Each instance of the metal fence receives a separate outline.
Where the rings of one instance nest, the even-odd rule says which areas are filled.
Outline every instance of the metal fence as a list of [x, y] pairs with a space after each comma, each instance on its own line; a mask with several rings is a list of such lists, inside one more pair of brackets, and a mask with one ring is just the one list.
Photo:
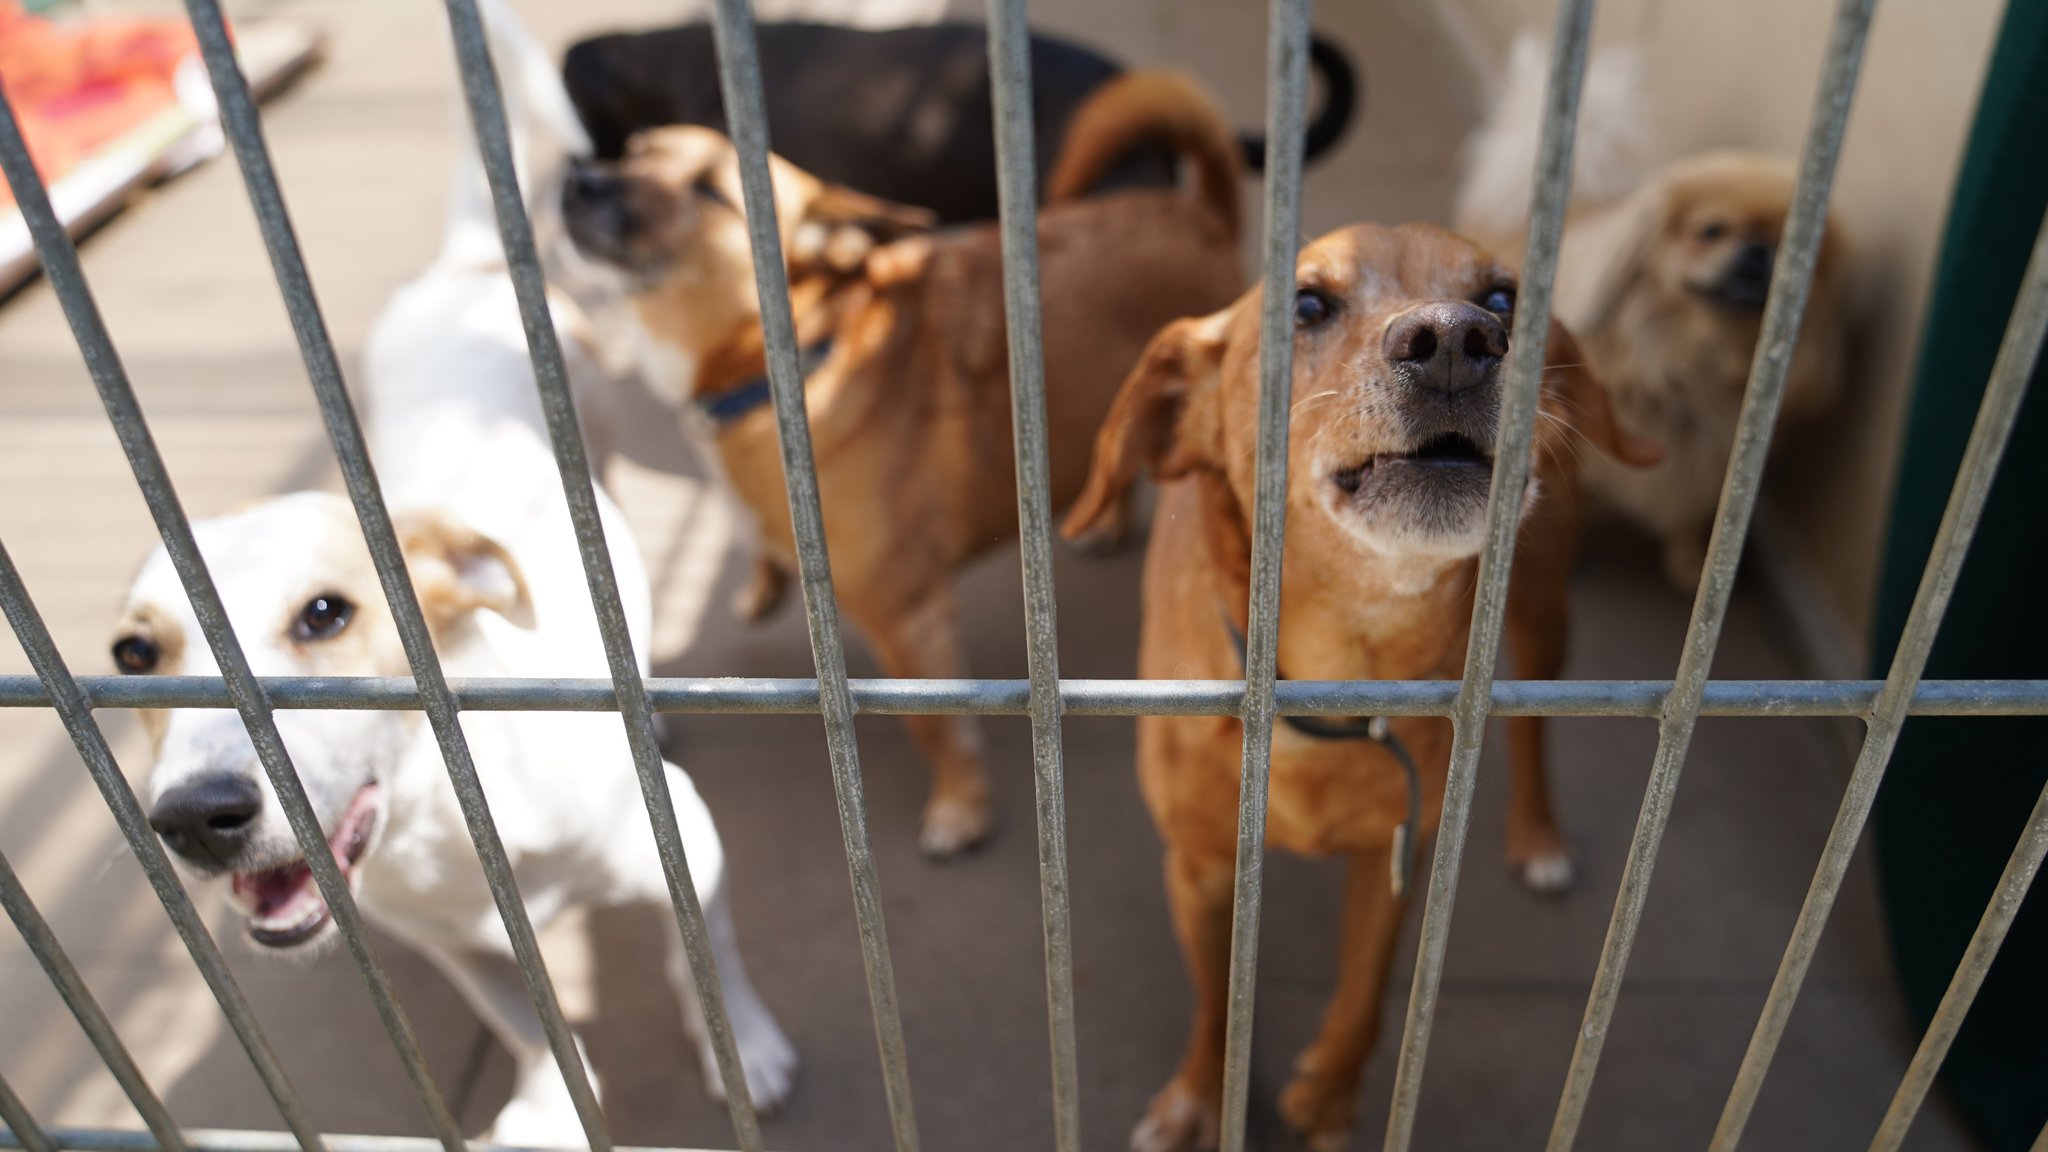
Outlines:
[[[434, 1082], [278, 734], [272, 711], [281, 708], [415, 709], [426, 712], [536, 1007], [594, 1150], [613, 1148], [511, 875], [457, 718], [462, 710], [616, 710], [625, 725], [728, 1098], [736, 1143], [757, 1151], [762, 1141], [729, 1028], [655, 741], [653, 713], [750, 712], [822, 716], [896, 1148], [919, 1146], [878, 881], [868, 842], [853, 716], [903, 713], [1027, 714], [1032, 721], [1056, 1147], [1080, 1147], [1060, 722], [1063, 715], [1235, 714], [1244, 736], [1222, 1139], [1235, 1152], [1244, 1140], [1271, 727], [1277, 715], [1448, 715], [1455, 722], [1449, 777], [1422, 921], [1385, 1148], [1407, 1150], [1412, 1139], [1486, 721], [1490, 715], [1655, 717], [1661, 730], [1647, 792], [1548, 1146], [1573, 1146], [1630, 954], [1696, 720], [1705, 715], [1860, 717], [1867, 728], [1850, 783], [1711, 1147], [1736, 1147], [1836, 897], [1902, 723], [1910, 715], [2048, 715], [2048, 681], [1922, 681], [1920, 677], [2048, 327], [2048, 229], [2038, 239], [1912, 611], [1885, 681], [1709, 681], [1709, 674], [1817, 258], [1830, 188], [1875, 0], [1839, 0], [1701, 585], [1674, 681], [1507, 682], [1494, 679], [1517, 517], [1526, 474], [1593, 0], [1563, 3], [1552, 53], [1525, 270], [1463, 682], [1275, 682], [1292, 324], [1288, 313], [1299, 228], [1309, 0], [1271, 0], [1263, 312], [1250, 627], [1245, 681], [1092, 681], [1059, 679], [1044, 414], [1025, 0], [989, 0], [1030, 679], [958, 681], [848, 680], [824, 537], [768, 167], [761, 80], [748, 0], [718, 0], [714, 15], [722, 85], [739, 157], [816, 680], [643, 679], [637, 674], [529, 221], [514, 176], [502, 97], [474, 0], [445, 0], [547, 421], [611, 670], [611, 680], [450, 680], [443, 676], [414, 593], [216, 0], [186, 0], [227, 128], [351, 499], [395, 617], [413, 675], [409, 678], [258, 678], [251, 673], [69, 241], [0, 95], [0, 161], [138, 484], [223, 675], [124, 679], [73, 675], [1, 547], [0, 601], [37, 674], [0, 678], [0, 707], [53, 707], [274, 1103], [288, 1132], [180, 1131], [1, 855], [0, 901], [148, 1128], [148, 1134], [42, 1128], [0, 1080], [0, 1143], [30, 1152], [461, 1152], [465, 1141]], [[319, 1133], [149, 826], [94, 717], [95, 708], [231, 706], [238, 711], [407, 1073], [434, 1138], [333, 1137]], [[2038, 804], [1872, 1145], [1898, 1148], [2048, 848], [2048, 794]]]

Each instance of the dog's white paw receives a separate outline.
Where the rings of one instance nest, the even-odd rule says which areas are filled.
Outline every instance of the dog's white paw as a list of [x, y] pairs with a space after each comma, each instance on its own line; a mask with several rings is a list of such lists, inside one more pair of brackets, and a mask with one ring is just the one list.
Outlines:
[[552, 1149], [588, 1148], [589, 1140], [564, 1089], [560, 1099], [539, 1100], [515, 1097], [502, 1109], [483, 1138], [485, 1142], [521, 1148]]
[[986, 798], [974, 803], [949, 797], [935, 797], [927, 806], [923, 816], [919, 840], [920, 847], [926, 855], [936, 858], [950, 857], [976, 845], [988, 836], [991, 823], [989, 805]]
[[1575, 878], [1575, 865], [1570, 856], [1562, 852], [1550, 852], [1537, 855], [1520, 866], [1519, 877], [1524, 885], [1534, 893], [1547, 896], [1561, 894], [1570, 888]]
[[[763, 1007], [756, 1013], [735, 1011], [733, 1028], [749, 1096], [757, 1112], [766, 1114], [775, 1112], [787, 1101], [792, 1091], [799, 1066], [798, 1055]], [[714, 1053], [707, 1042], [701, 1048], [700, 1057], [707, 1093], [722, 1103], [728, 1099]]]
[[1145, 1116], [1133, 1130], [1130, 1141], [1131, 1152], [1207, 1152], [1219, 1144], [1220, 1118], [1217, 1106], [1201, 1099], [1176, 1079], [1153, 1098]]

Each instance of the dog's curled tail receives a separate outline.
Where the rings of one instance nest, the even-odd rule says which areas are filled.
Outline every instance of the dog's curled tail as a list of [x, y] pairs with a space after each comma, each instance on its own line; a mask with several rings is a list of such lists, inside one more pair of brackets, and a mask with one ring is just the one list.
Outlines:
[[[508, 0], [476, 0], [501, 91], [519, 186], [537, 231], [545, 238], [559, 214], [556, 183], [568, 157], [590, 155], [591, 142], [570, 100], [551, 56], [523, 25]], [[461, 133], [443, 258], [479, 262], [501, 260], [491, 195], [465, 102], [457, 101]]]
[[1133, 71], [1101, 87], [1075, 114], [1045, 190], [1048, 204], [1079, 198], [1090, 190], [1136, 147], [1162, 142], [1188, 159], [1194, 171], [1196, 196], [1215, 210], [1235, 236], [1241, 227], [1239, 143], [1218, 106], [1196, 82], [1182, 74], [1160, 71]]
[[[1454, 225], [1458, 230], [1487, 240], [1519, 236], [1525, 227], [1531, 202], [1547, 85], [1548, 45], [1539, 34], [1524, 32], [1514, 42], [1502, 84], [1487, 119], [1466, 143], [1463, 176], [1454, 207]], [[1647, 177], [1652, 167], [1649, 146], [1653, 118], [1647, 106], [1643, 56], [1633, 45], [1596, 50], [1588, 61], [1573, 152], [1573, 206], [1616, 202], [1633, 192]]]

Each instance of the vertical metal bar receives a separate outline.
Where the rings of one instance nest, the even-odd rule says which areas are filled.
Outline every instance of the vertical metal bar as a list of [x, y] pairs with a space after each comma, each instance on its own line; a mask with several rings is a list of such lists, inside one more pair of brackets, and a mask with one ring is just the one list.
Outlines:
[[150, 1086], [94, 997], [15, 874], [4, 852], [0, 852], [0, 907], [4, 909], [117, 1082], [165, 1152], [186, 1152], [186, 1145], [168, 1110]]
[[[1871, 1144], [1871, 1152], [1895, 1152], [1900, 1147], [2011, 926], [2048, 851], [2048, 788], [2044, 788], [1969, 944]], [[2039, 1150], [2048, 1139], [2046, 1127], [2035, 1149]]]
[[1453, 712], [1454, 737], [1384, 1147], [1390, 1152], [1405, 1152], [1412, 1141], [1426, 1056], [1439, 994], [1478, 765], [1491, 699], [1521, 506], [1528, 480], [1530, 447], [1540, 396], [1558, 250], [1571, 183], [1572, 154], [1593, 9], [1593, 0], [1569, 0], [1560, 9], [1554, 35], [1521, 284], [1511, 330], [1506, 389], [1489, 498], [1488, 535], [1481, 557], [1462, 683]]
[[176, 874], [112, 753], [84, 691], [65, 664], [5, 548], [0, 543], [0, 603], [22, 647], [51, 696], [52, 703], [134, 855], [286, 1123], [306, 1152], [320, 1152], [321, 1139], [227, 964]]
[[187, 5], [221, 111], [324, 422], [428, 718], [515, 957], [586, 1136], [595, 1152], [608, 1152], [611, 1142], [589, 1075], [561, 1008], [458, 719], [458, 705], [448, 686], [416, 594], [281, 191], [254, 101], [234, 54], [217, 0], [187, 0]]
[[761, 1147], [758, 1119], [739, 1058], [704, 919], [675, 814], [645, 686], [626, 622], [560, 343], [552, 323], [539, 256], [518, 183], [503, 99], [475, 0], [446, 0], [463, 89], [477, 139], [529, 348], [541, 402], [618, 701], [701, 1008], [727, 1098], [728, 1111], [742, 1149], [755, 1152]]
[[770, 382], [808, 627], [819, 684], [819, 694], [894, 1139], [898, 1152], [916, 1152], [919, 1142], [878, 878], [869, 843], [853, 721], [854, 707], [848, 683], [824, 530], [784, 259], [777, 226], [766, 117], [753, 16], [748, 0], [716, 0], [714, 30], [722, 94], [739, 163]]
[[1784, 229], [1714, 528], [1682, 655], [1660, 718], [1660, 739], [1602, 953], [1549, 1140], [1549, 1152], [1565, 1152], [1575, 1141], [1645, 903], [1655, 862], [1698, 715], [1752, 513], [1825, 230], [1828, 199], [1875, 0], [1839, 0], [1824, 60], [1791, 210]]
[[1244, 1152], [1256, 983], [1281, 596], [1293, 366], [1295, 271], [1301, 240], [1300, 209], [1309, 40], [1309, 0], [1272, 0], [1269, 11], [1267, 142], [1258, 419], [1242, 728], [1241, 772], [1227, 997], [1221, 1130], [1221, 1152]]
[[163, 462], [80, 267], [74, 246], [53, 212], [45, 190], [31, 163], [9, 103], [0, 93], [0, 163], [30, 231], [41, 262], [69, 322], [115, 432], [258, 757], [277, 796], [335, 924], [350, 951], [434, 1133], [451, 1152], [462, 1152], [462, 1134], [433, 1079], [405, 1014], [397, 1002], [375, 948], [277, 728], [264, 690], [252, 673]]
[[1029, 670], [1031, 720], [1050, 1039], [1055, 1148], [1060, 1152], [1080, 1152], [1078, 1065], [1074, 997], [1057, 635], [1052, 553], [1052, 531], [1036, 214], [1036, 184], [1029, 31], [1024, 0], [990, 0], [988, 46], [997, 148], [1003, 262]]
[[43, 1130], [4, 1078], [0, 1076], [0, 1123], [4, 1123], [7, 1131], [25, 1152], [57, 1152], [57, 1146]]
[[1884, 686], [1869, 718], [1864, 743], [1801, 911], [1710, 1146], [1711, 1152], [1732, 1152], [1739, 1141], [1782, 1035], [1867, 819], [1963, 565], [1998, 466], [2048, 334], [2048, 221], [2043, 222], [1942, 522]]

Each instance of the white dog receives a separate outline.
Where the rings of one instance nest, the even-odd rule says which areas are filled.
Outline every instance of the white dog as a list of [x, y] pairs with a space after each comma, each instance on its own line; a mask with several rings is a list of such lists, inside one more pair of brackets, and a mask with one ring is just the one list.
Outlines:
[[[471, 153], [457, 179], [446, 246], [436, 264], [394, 297], [375, 328], [366, 357], [372, 450], [437, 651], [449, 676], [609, 677], [480, 168]], [[575, 1146], [586, 1142], [479, 867], [433, 734], [417, 712], [280, 711], [278, 727], [364, 914], [433, 959], [516, 1057], [515, 1094], [493, 1124], [492, 1138], [528, 1145]], [[611, 714], [470, 712], [461, 722], [526, 905], [537, 928], [569, 905], [671, 904], [621, 722]], [[303, 492], [194, 528], [252, 669], [260, 675], [407, 675], [403, 651], [350, 505], [334, 496]], [[279, 950], [304, 949], [331, 935], [326, 907], [236, 713], [182, 709], [144, 714], [158, 756], [149, 783], [152, 825], [192, 873], [225, 880], [255, 942]], [[688, 777], [664, 766], [754, 1103], [772, 1109], [789, 1093], [797, 1057], [749, 983], [736, 943], [719, 834]], [[557, 197], [537, 194], [531, 177], [586, 142], [547, 56], [497, 3], [484, 5], [529, 197], [544, 214]], [[113, 649], [119, 667], [134, 674], [219, 674], [168, 558], [160, 548], [145, 564], [130, 594]], [[651, 612], [647, 576], [623, 517], [600, 489], [598, 500], [641, 670], [646, 673]], [[671, 923], [670, 972], [711, 1093], [723, 1094], [678, 935]], [[554, 315], [579, 383], [602, 385], [573, 305], [557, 297]]]

